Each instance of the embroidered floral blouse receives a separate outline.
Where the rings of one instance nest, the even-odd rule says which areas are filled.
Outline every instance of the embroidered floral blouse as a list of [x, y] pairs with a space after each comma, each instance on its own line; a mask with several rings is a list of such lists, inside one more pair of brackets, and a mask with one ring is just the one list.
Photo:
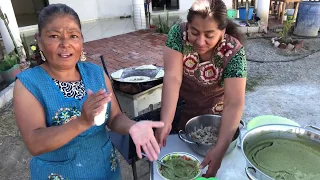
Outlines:
[[[230, 61], [228, 65], [224, 71], [223, 76], [224, 78], [228, 78], [239, 77], [239, 78], [248, 76], [247, 75], [246, 66], [246, 59], [244, 47], [242, 47], [235, 55]], [[185, 51], [189, 51], [189, 49], [192, 49], [191, 52], [193, 50], [192, 46], [193, 45], [187, 44], [184, 45], [183, 41], [185, 40], [186, 32], [184, 31], [182, 35], [181, 30], [182, 32], [181, 27], [179, 24], [175, 24], [171, 29], [168, 35], [168, 38], [166, 42], [166, 46], [177, 51], [184, 53]]]
[[227, 34], [225, 35], [224, 40], [217, 44], [217, 47], [213, 49], [214, 54], [210, 61], [201, 62], [199, 54], [194, 49], [192, 45], [188, 42], [187, 35], [187, 27], [186, 23], [181, 23], [173, 26], [169, 32], [168, 37], [166, 42], [166, 46], [183, 54], [183, 79], [180, 91], [180, 99], [184, 100], [186, 104], [182, 111], [178, 129], [184, 129], [186, 122], [193, 117], [204, 114], [216, 114], [221, 115], [223, 110], [224, 86], [224, 78], [244, 78], [247, 76], [246, 65], [246, 57], [244, 48], [240, 42], [235, 38]]

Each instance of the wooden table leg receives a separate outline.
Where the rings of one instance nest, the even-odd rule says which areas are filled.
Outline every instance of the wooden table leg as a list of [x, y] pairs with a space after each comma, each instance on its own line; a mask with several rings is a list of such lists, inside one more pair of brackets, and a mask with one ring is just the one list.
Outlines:
[[281, 2], [279, 2], [278, 7], [278, 20], [280, 16], [281, 18], [282, 8], [283, 3]]
[[281, 20], [281, 24], [283, 24], [285, 11], [286, 11], [286, 2], [283, 3], [282, 13]]
[[297, 15], [299, 6], [300, 3], [298, 2], [295, 8], [293, 19], [293, 22], [297, 21], [296, 20]]
[[134, 180], [138, 180], [137, 170], [136, 163], [137, 162], [136, 158], [133, 158], [131, 166], [132, 166], [133, 178]]

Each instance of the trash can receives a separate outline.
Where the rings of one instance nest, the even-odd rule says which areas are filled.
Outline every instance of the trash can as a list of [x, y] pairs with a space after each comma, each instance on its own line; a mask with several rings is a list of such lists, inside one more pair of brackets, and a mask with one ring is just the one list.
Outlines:
[[[246, 7], [239, 7], [239, 17], [240, 15], [239, 19], [242, 20], [246, 20], [247, 13], [246, 11]], [[249, 7], [248, 18], [248, 20], [251, 20], [253, 16], [254, 8], [255, 7]]]
[[303, 36], [314, 37], [318, 36], [318, 32], [320, 29], [320, 2], [317, 2], [313, 1], [311, 2], [300, 2], [295, 26], [293, 34], [294, 34], [298, 36]]

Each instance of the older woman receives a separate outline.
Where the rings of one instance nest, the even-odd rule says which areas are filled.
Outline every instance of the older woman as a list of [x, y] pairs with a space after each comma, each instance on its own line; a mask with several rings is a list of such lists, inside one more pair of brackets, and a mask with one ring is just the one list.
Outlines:
[[[165, 123], [164, 127], [156, 130], [156, 137], [161, 146], [165, 146], [166, 139], [172, 128], [184, 129], [186, 122], [193, 117], [205, 114], [213, 114], [222, 115], [222, 121], [216, 145], [207, 155], [202, 163], [203, 167], [210, 165], [206, 174], [207, 177], [214, 176], [219, 168], [223, 157], [239, 124], [244, 105], [244, 101], [246, 80], [246, 58], [244, 48], [241, 43], [242, 36], [237, 32], [237, 28], [227, 17], [227, 10], [223, 0], [196, 0], [189, 10], [187, 17], [188, 22], [175, 25], [170, 30], [164, 51], [164, 61], [165, 71], [162, 101], [161, 121]], [[185, 101], [185, 106], [182, 111], [180, 120], [179, 127], [172, 127], [172, 123], [179, 95], [181, 99]]]
[[[151, 161], [157, 159], [160, 149], [154, 136], [152, 128], [163, 127], [163, 122], [142, 121], [137, 123], [129, 119], [120, 111], [118, 103], [112, 96], [112, 87], [109, 79], [100, 67], [91, 63], [81, 62], [85, 57], [82, 51], [83, 43], [80, 20], [76, 12], [68, 6], [61, 4], [53, 4], [43, 9], [40, 14], [38, 25], [39, 32], [38, 39], [42, 61], [42, 64], [19, 74], [14, 87], [14, 107], [17, 123], [25, 143], [33, 157], [30, 163], [31, 179], [84, 179], [108, 179], [112, 180], [121, 179], [119, 163], [115, 154], [115, 150], [111, 142], [105, 127], [106, 125], [112, 130], [121, 134], [130, 134], [137, 148], [137, 154], [141, 159], [141, 147]], [[94, 117], [103, 111], [106, 103], [108, 104], [105, 123], [100, 126], [94, 125]]]

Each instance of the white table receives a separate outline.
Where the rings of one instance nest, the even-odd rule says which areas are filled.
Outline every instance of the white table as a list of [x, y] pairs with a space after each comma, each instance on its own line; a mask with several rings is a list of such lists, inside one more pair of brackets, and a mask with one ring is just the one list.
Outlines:
[[[235, 147], [235, 149], [229, 154], [224, 157], [221, 165], [220, 169], [219, 169], [216, 177], [220, 180], [246, 180], [248, 179], [245, 173], [246, 161], [242, 154], [241, 150], [239, 147]], [[178, 135], [169, 135], [167, 142], [166, 147], [162, 148], [159, 157], [159, 159], [163, 157], [165, 154], [173, 152], [184, 152], [189, 153], [195, 156], [201, 161], [205, 158], [201, 156], [192, 151], [190, 147], [179, 139]], [[156, 162], [151, 163], [150, 179], [153, 180], [162, 180], [162, 179], [157, 170], [157, 166]], [[206, 173], [207, 168], [206, 168], [201, 171], [202, 175]]]

